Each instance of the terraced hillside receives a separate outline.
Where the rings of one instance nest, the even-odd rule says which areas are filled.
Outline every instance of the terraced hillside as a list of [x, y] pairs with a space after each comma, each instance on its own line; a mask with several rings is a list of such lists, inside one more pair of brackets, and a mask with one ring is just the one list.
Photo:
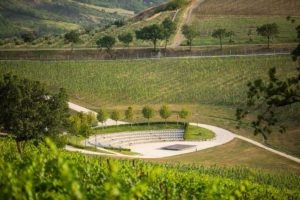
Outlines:
[[[256, 34], [256, 27], [266, 23], [277, 23], [279, 27], [279, 35], [272, 39], [273, 43], [292, 43], [297, 41], [296, 38], [295, 27], [300, 24], [300, 2], [296, 0], [258, 0], [254, 1], [240, 0], [239, 1], [233, 0], [206, 0], [197, 7], [193, 14], [192, 24], [197, 27], [197, 28], [200, 33], [195, 42], [194, 45], [204, 45], [217, 44], [219, 43], [218, 39], [213, 39], [211, 35], [213, 31], [218, 28], [225, 28], [229, 31], [232, 31], [236, 34], [233, 37], [233, 43], [229, 43], [229, 38], [227, 38], [223, 41], [227, 44], [251, 44], [264, 43], [266, 42], [264, 38]], [[286, 20], [287, 16], [291, 16], [295, 20], [294, 24]]]
[[135, 12], [139, 12], [149, 7], [157, 4], [163, 2], [162, 0], [140, 1], [134, 0], [126, 1], [126, 2], [118, 0], [111, 1], [103, 0], [94, 0], [90, 1], [82, 0], [61, 0], [57, 1], [37, 0], [9, 0], [0, 2], [0, 37], [11, 37], [27, 31], [34, 31], [41, 35], [50, 34], [57, 34], [65, 32], [69, 30], [90, 27], [96, 28], [103, 27], [108, 24], [109, 24], [118, 19], [125, 19], [133, 16]]

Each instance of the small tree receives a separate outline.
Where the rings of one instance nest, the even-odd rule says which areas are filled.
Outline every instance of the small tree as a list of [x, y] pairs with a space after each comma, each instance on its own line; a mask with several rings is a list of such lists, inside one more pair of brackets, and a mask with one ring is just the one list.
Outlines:
[[218, 30], [214, 30], [212, 34], [212, 37], [219, 39], [220, 43], [220, 47], [222, 51], [223, 42], [223, 38], [227, 36], [227, 34], [226, 29], [216, 29]]
[[166, 120], [170, 117], [172, 113], [168, 106], [164, 105], [163, 105], [160, 110], [161, 111], [159, 111], [161, 118], [165, 120], [165, 124], [166, 122]]
[[190, 116], [190, 111], [186, 109], [182, 109], [178, 114], [178, 115], [180, 119], [184, 119], [185, 121], [185, 125], [186, 123], [187, 118]]
[[133, 37], [131, 33], [124, 33], [118, 36], [118, 40], [122, 42], [122, 44], [123, 42], [125, 47], [129, 47], [129, 44], [133, 41]]
[[185, 37], [187, 40], [187, 44], [189, 45], [190, 49], [191, 52], [192, 44], [192, 43], [194, 39], [197, 35], [198, 33], [194, 26], [184, 25], [182, 28], [182, 33]]
[[104, 109], [100, 109], [98, 112], [97, 117], [98, 121], [102, 123], [102, 127], [103, 125], [107, 119], [108, 119], [109, 115]]
[[145, 119], [146, 118], [148, 121], [148, 127], [150, 123], [149, 124], [150, 119], [154, 117], [155, 112], [154, 109], [149, 106], [145, 106], [142, 110], [142, 113]]
[[253, 33], [252, 34], [252, 29], [249, 29], [247, 34], [249, 39], [249, 42], [252, 42], [253, 41], [252, 37]]
[[176, 30], [176, 25], [170, 18], [166, 18], [162, 23], [163, 35], [164, 41], [165, 39], [165, 50], [167, 47], [167, 45], [172, 34], [174, 34]]
[[145, 40], [149, 40], [153, 43], [154, 49], [154, 51], [156, 51], [156, 47], [157, 43], [158, 40], [163, 39], [163, 31], [162, 27], [156, 24], [154, 24], [142, 28], [142, 29], [135, 31], [137, 40], [138, 39]]
[[98, 123], [96, 115], [92, 112], [88, 112], [87, 116], [88, 122], [90, 125], [91, 126], [93, 127], [98, 125]]
[[111, 50], [115, 44], [116, 42], [115, 38], [111, 36], [105, 36], [101, 37], [100, 39], [98, 39], [96, 43], [98, 48], [106, 48], [106, 50], [111, 56]]
[[126, 109], [125, 112], [125, 119], [129, 121], [132, 121], [133, 119], [133, 108], [132, 107], [128, 107], [127, 111]]
[[226, 37], [229, 37], [229, 43], [233, 43], [234, 42], [232, 38], [233, 36], [234, 38], [235, 34], [233, 31], [229, 31], [226, 33]]
[[79, 33], [77, 31], [73, 30], [65, 34], [64, 39], [65, 37], [65, 41], [68, 41], [66, 42], [71, 43], [71, 48], [73, 51], [74, 44], [79, 42], [80, 38], [79, 37]]
[[259, 27], [257, 27], [257, 34], [267, 38], [268, 45], [268, 49], [270, 46], [270, 41], [271, 37], [272, 37], [276, 36], [279, 32], [278, 25], [275, 23], [271, 23], [273, 24], [265, 24]]
[[118, 122], [121, 118], [121, 113], [119, 111], [115, 110], [111, 113], [111, 119], [115, 121], [116, 121], [116, 125], [118, 125]]

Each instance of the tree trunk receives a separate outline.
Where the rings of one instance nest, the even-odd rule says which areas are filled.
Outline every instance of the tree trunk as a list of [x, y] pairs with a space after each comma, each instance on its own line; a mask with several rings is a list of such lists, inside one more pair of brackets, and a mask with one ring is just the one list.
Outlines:
[[166, 39], [165, 42], [165, 50], [166, 52], [168, 41], [168, 39]]
[[21, 141], [16, 141], [16, 144], [18, 152], [21, 156], [22, 153], [22, 148]]
[[268, 38], [268, 50], [270, 47], [270, 37], [268, 35], [267, 40]]
[[157, 39], [153, 40], [154, 47], [154, 51], [156, 51], [156, 43], [157, 41], [155, 40]]
[[222, 51], [222, 38], [220, 36], [220, 45]]

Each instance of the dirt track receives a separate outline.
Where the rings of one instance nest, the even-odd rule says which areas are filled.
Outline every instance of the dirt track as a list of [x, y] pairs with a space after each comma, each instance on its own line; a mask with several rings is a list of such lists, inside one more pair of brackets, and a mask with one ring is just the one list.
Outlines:
[[186, 24], [190, 24], [192, 20], [192, 16], [193, 12], [199, 5], [205, 1], [206, 0], [192, 0], [192, 1], [189, 5], [185, 10], [182, 17], [181, 21], [179, 23], [176, 34], [174, 37], [173, 43], [168, 47], [174, 48], [178, 46], [182, 43], [185, 38], [182, 33], [181, 31], [183, 26]]

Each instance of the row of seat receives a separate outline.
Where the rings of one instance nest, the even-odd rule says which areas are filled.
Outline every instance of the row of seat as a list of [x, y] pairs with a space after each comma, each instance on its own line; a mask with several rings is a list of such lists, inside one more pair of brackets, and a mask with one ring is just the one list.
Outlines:
[[[184, 134], [184, 130], [176, 129], [171, 129], [173, 130], [169, 130], [147, 131], [141, 131], [129, 132], [117, 133], [105, 134], [98, 136], [97, 137], [97, 146], [108, 147], [127, 147], [134, 144], [138, 144], [155, 142], [170, 141], [180, 141], [184, 140], [183, 138]], [[89, 142], [92, 143], [94, 142]]]

